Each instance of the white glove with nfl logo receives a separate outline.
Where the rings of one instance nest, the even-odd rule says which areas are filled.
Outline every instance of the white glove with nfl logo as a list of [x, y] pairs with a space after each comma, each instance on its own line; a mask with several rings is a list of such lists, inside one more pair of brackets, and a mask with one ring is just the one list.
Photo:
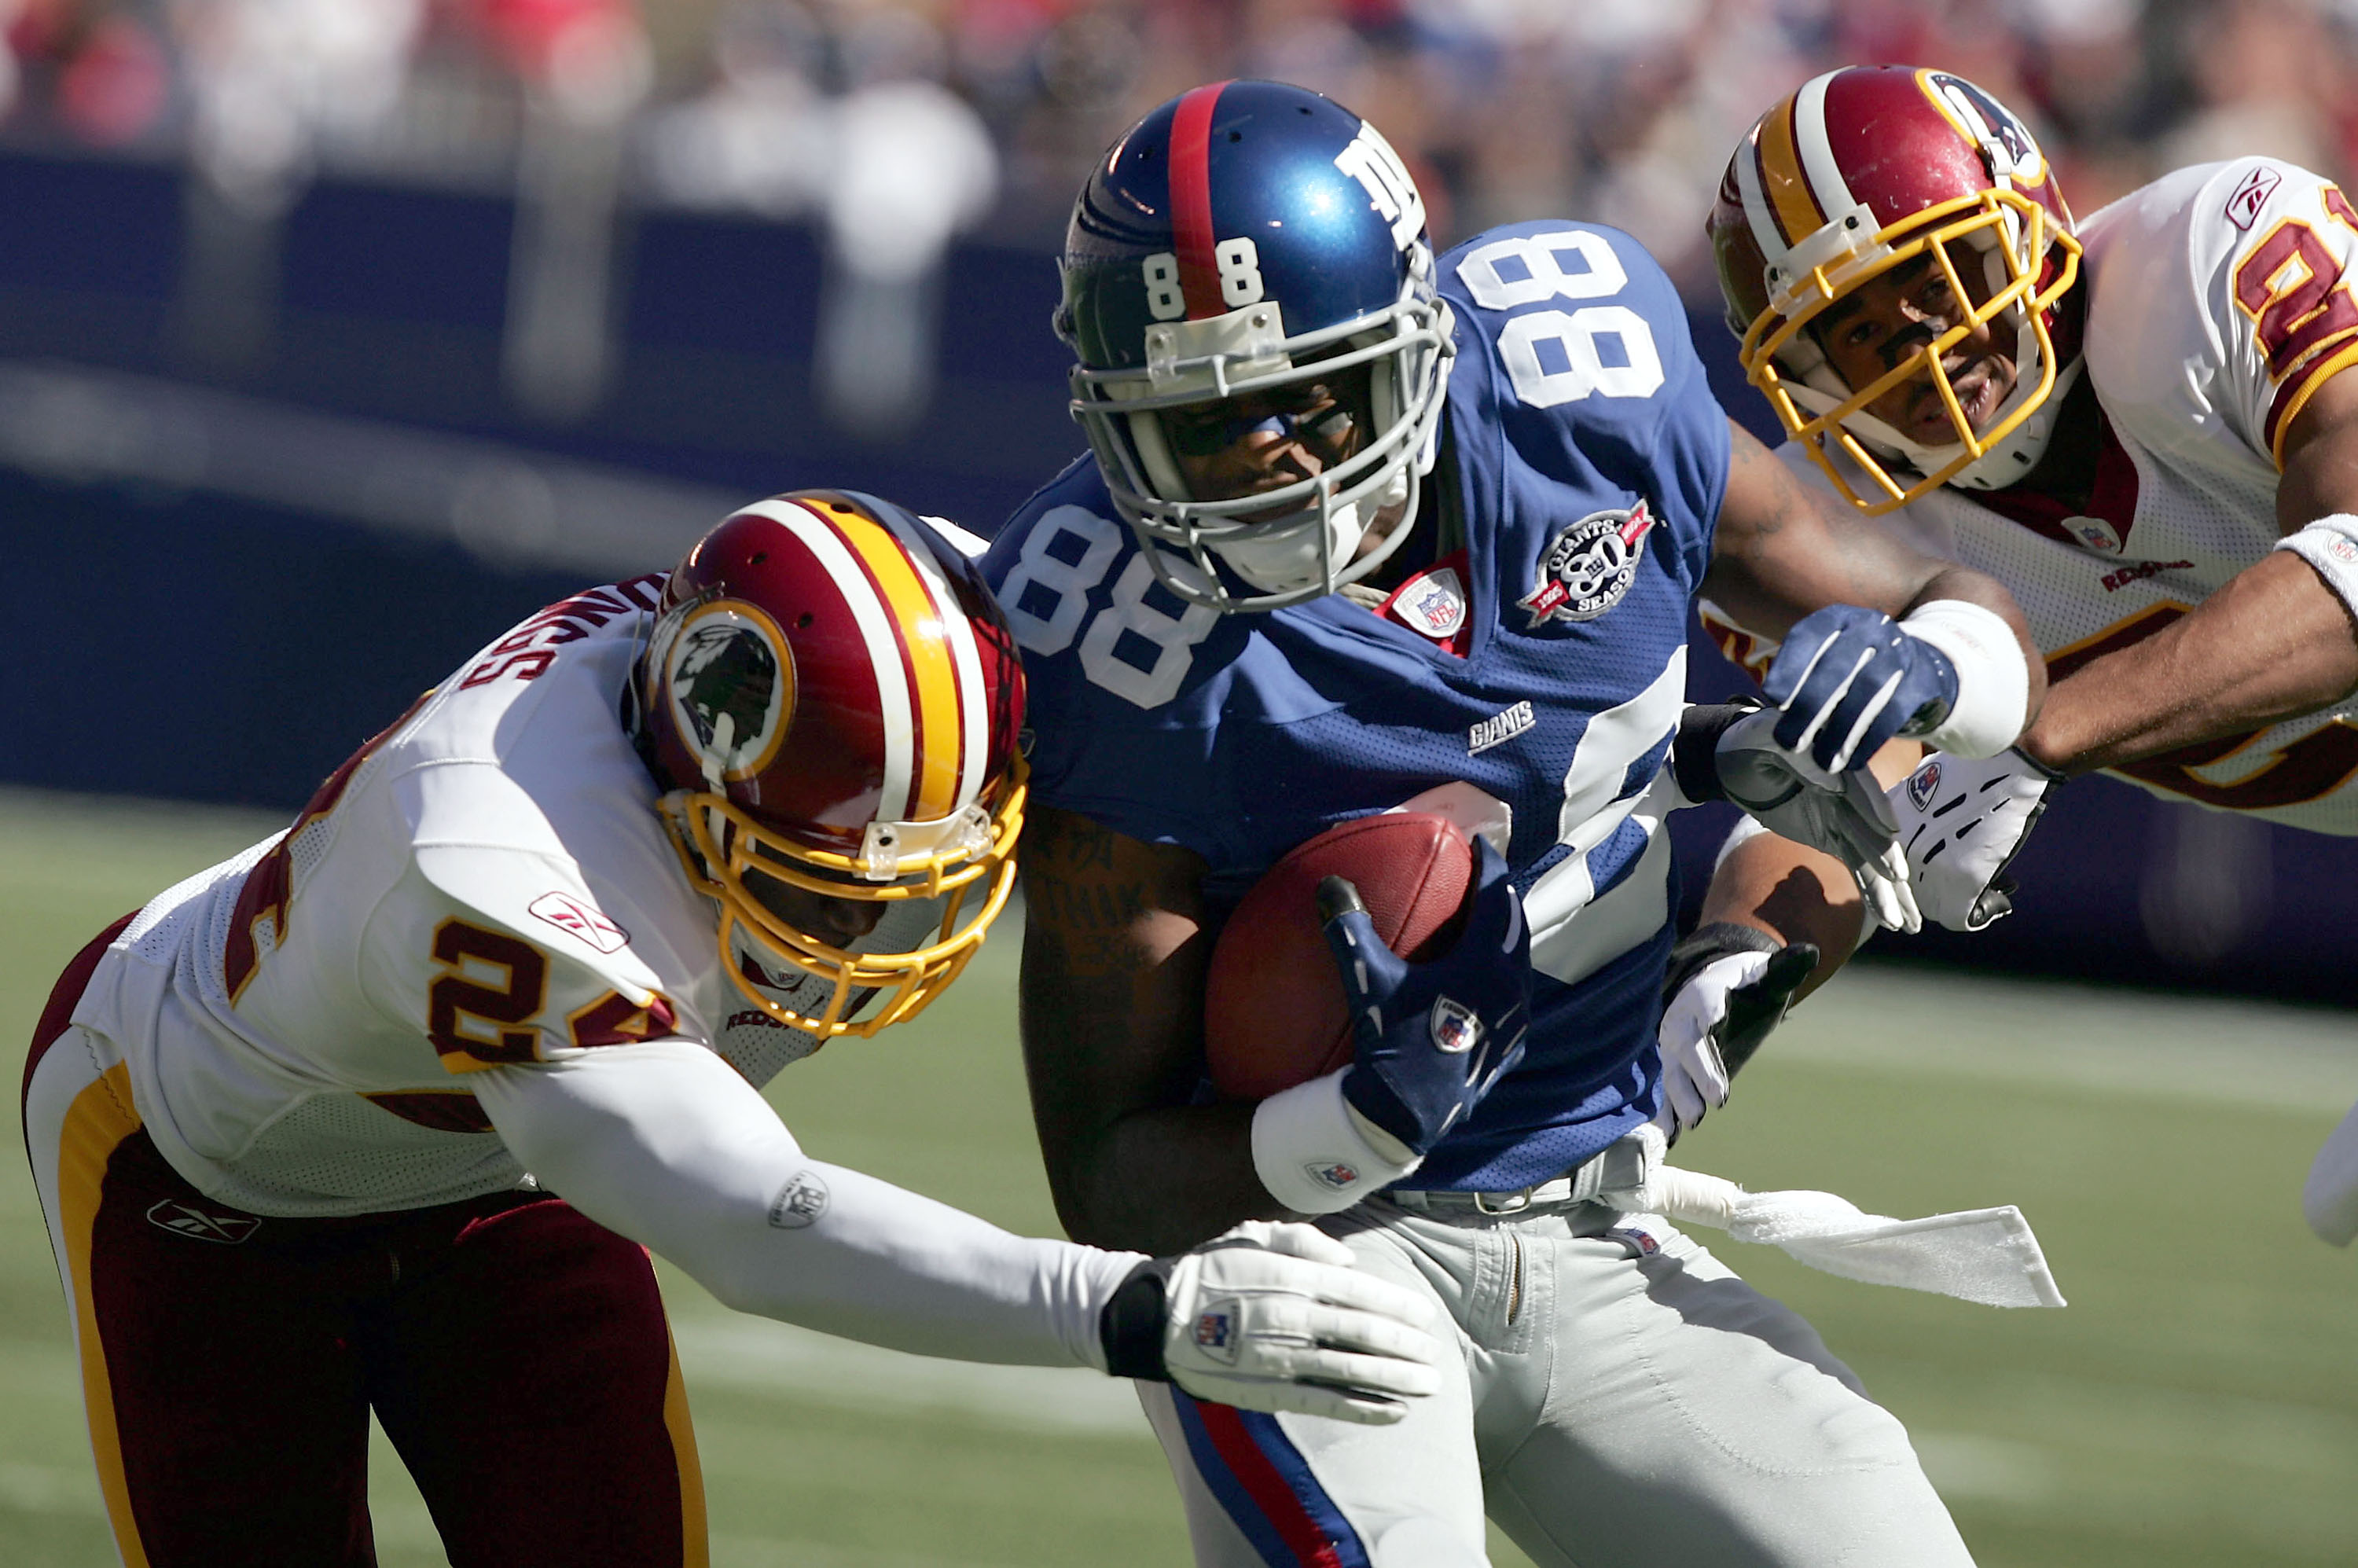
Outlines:
[[1906, 857], [1913, 899], [1923, 919], [1955, 931], [1980, 931], [2010, 911], [2014, 882], [2004, 874], [2043, 811], [2049, 793], [2063, 780], [2017, 751], [2009, 750], [1980, 761], [1936, 752], [1887, 795], [1898, 825], [1898, 843]]
[[1199, 1400], [1255, 1411], [1308, 1413], [1371, 1425], [1396, 1422], [1406, 1413], [1406, 1400], [1437, 1391], [1442, 1343], [1426, 1331], [1433, 1308], [1425, 1297], [1355, 1270], [1350, 1249], [1306, 1225], [1248, 1221], [1184, 1254], [1140, 1265], [1106, 1307], [1100, 1330], [1112, 1375], [1171, 1382]]

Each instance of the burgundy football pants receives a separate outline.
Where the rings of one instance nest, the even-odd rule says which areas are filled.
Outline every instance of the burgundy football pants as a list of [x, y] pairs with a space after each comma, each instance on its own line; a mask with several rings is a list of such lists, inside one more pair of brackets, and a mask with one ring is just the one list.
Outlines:
[[706, 1559], [701, 1485], [687, 1411], [653, 1271], [645, 1252], [546, 1195], [510, 1193], [430, 1208], [319, 1221], [251, 1216], [205, 1197], [166, 1163], [137, 1119], [124, 1069], [96, 1037], [69, 1024], [73, 1006], [116, 926], [79, 956], [62, 978], [37, 1030], [24, 1083], [26, 1135], [73, 1317], [94, 1453], [115, 1541], [128, 1567], [342, 1568], [375, 1563], [364, 1477], [372, 1408], [427, 1499], [454, 1568], [643, 1564], [699, 1568]]

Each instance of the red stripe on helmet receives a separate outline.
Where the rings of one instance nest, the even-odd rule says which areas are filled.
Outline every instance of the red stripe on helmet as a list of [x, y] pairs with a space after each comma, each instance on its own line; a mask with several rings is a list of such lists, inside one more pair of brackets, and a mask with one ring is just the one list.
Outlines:
[[1226, 308], [1218, 281], [1208, 170], [1208, 153], [1212, 118], [1219, 96], [1227, 81], [1193, 89], [1180, 99], [1174, 110], [1168, 167], [1175, 248], [1181, 284], [1190, 320], [1222, 315]]

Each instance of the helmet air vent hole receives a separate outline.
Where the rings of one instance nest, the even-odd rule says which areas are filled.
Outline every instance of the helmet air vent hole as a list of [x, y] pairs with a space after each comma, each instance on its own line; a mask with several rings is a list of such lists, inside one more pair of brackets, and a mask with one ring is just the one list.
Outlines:
[[755, 566], [765, 564], [767, 557], [767, 551], [756, 552], [750, 559], [750, 564]]
[[814, 622], [815, 616], [810, 611], [805, 611], [798, 618], [795, 623], [798, 630], [809, 628]]
[[1241, 142], [1241, 132], [1232, 130], [1228, 135], [1228, 140], [1232, 143]]

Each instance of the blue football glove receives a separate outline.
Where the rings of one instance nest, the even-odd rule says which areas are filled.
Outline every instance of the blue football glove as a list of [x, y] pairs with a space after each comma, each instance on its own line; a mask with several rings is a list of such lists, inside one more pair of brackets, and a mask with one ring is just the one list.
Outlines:
[[1958, 698], [1958, 676], [1948, 655], [1879, 612], [1850, 605], [1832, 605], [1814, 611], [1791, 628], [1762, 684], [1767, 697], [1782, 713], [1772, 732], [1778, 744], [1797, 756], [1805, 752], [1830, 779], [1865, 762], [1895, 735], [1925, 733], [1945, 719]]
[[1476, 840], [1478, 879], [1464, 929], [1450, 952], [1425, 963], [1412, 963], [1396, 956], [1378, 936], [1354, 886], [1340, 876], [1324, 879], [1316, 896], [1326, 939], [1341, 973], [1356, 1040], [1356, 1060], [1344, 1077], [1341, 1092], [1354, 1109], [1420, 1156], [1431, 1150], [1522, 1056], [1528, 1027], [1531, 980], [1528, 928], [1504, 859], [1486, 840]]

